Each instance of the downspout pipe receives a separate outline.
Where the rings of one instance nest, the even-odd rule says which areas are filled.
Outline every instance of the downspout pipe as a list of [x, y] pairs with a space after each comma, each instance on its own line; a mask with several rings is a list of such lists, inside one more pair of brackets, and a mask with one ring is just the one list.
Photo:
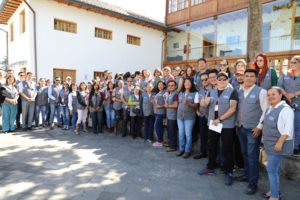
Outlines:
[[26, 0], [24, 0], [24, 2], [31, 11], [32, 11], [33, 15], [34, 31], [33, 29], [34, 33], [34, 57], [35, 65], [34, 67], [36, 79], [38, 80], [38, 75], [37, 71], [38, 73], [37, 66], [37, 51], [36, 36], [36, 12], [34, 10]]
[[162, 51], [161, 56], [161, 69], [163, 69], [164, 58], [165, 52], [166, 54], [165, 50], [164, 45], [165, 47], [165, 41], [167, 40], [168, 36], [166, 32], [165, 31], [164, 36], [165, 36], [163, 40], [162, 41], [162, 49], [161, 53]]
[[4, 30], [5, 29], [0, 28], [0, 30], [6, 33], [6, 48], [7, 46], [6, 50], [7, 62], [7, 67], [9, 64], [9, 52], [8, 47], [9, 49], [8, 42], [8, 31]]

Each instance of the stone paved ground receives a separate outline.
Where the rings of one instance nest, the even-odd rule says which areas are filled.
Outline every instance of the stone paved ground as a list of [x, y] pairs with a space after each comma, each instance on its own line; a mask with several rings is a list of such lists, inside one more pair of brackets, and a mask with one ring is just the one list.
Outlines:
[[[124, 138], [117, 136], [105, 134], [95, 135], [91, 133], [76, 136], [70, 131], [40, 129], [29, 132], [19, 132], [11, 134], [0, 134], [0, 199], [19, 199], [23, 200], [42, 199], [57, 200], [61, 199], [106, 200], [223, 200], [254, 200], [261, 199], [260, 194], [265, 191], [268, 186], [266, 174], [262, 175], [259, 186], [259, 192], [253, 196], [242, 194], [247, 185], [243, 183], [236, 182], [230, 187], [224, 185], [224, 175], [218, 170], [217, 175], [201, 176], [197, 175], [197, 171], [205, 166], [207, 159], [199, 160], [176, 158], [175, 152], [166, 153], [164, 148], [154, 148], [149, 144], [140, 139], [133, 140], [129, 137]], [[300, 200], [300, 183], [283, 179], [281, 183], [283, 196], [285, 200]]]

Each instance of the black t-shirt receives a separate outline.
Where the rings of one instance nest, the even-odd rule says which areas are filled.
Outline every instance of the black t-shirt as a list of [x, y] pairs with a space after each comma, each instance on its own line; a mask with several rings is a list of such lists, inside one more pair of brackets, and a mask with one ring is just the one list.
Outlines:
[[[235, 89], [234, 89], [230, 96], [229, 100], [233, 100], [238, 101], [239, 100], [238, 93]], [[224, 90], [218, 90], [218, 97], [220, 97]], [[218, 115], [218, 111], [215, 111], [215, 118], [213, 119], [217, 119], [219, 116]], [[210, 93], [209, 91], [208, 97], [210, 97]]]

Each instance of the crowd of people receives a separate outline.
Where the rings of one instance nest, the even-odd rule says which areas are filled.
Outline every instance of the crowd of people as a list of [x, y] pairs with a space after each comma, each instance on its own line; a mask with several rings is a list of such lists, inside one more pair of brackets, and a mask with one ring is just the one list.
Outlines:
[[[219, 65], [219, 69], [208, 69], [204, 58], [198, 59], [198, 69], [188, 66], [183, 69], [179, 67], [171, 69], [170, 67], [156, 68], [152, 74], [150, 70], [146, 69], [131, 74], [130, 72], [116, 74], [114, 78], [112, 73], [105, 71], [103, 77], [99, 77], [88, 83], [82, 82], [78, 85], [69, 77], [62, 81], [60, 77], [54, 78], [54, 84], [50, 79], [40, 78], [37, 83], [31, 72], [27, 72], [26, 77], [23, 72], [18, 72], [18, 80], [8, 72], [6, 79], [2, 79], [1, 96], [2, 102], [2, 128], [4, 133], [15, 131], [15, 122], [17, 129], [28, 130], [41, 127], [48, 127], [54, 129], [54, 122], [56, 117], [57, 127], [67, 130], [72, 129], [76, 135], [88, 131], [90, 116], [92, 129], [95, 134], [102, 133], [105, 127], [108, 133], [120, 134], [124, 137], [130, 134], [133, 139], [139, 137], [150, 143], [155, 147], [165, 146], [167, 152], [177, 151], [176, 156], [186, 158], [191, 156], [193, 136], [200, 133], [200, 154], [195, 155], [194, 159], [208, 158], [207, 166], [197, 173], [201, 175], [213, 174], [218, 166], [225, 172], [225, 185], [231, 185], [234, 180], [248, 182], [246, 194], [256, 194], [259, 177], [259, 152], [262, 145], [268, 155], [267, 170], [270, 182], [270, 191], [264, 194], [265, 198], [273, 200], [280, 199], [279, 187], [280, 167], [285, 156], [292, 155], [299, 156], [300, 122], [300, 56], [293, 57], [290, 63], [290, 70], [278, 79], [276, 71], [269, 64], [267, 56], [263, 53], [256, 56], [252, 66], [248, 69], [245, 60], [238, 60], [231, 71], [227, 60], [223, 60]], [[233, 177], [234, 165], [244, 169], [244, 175]], [[168, 139], [164, 142], [164, 130], [165, 124]], [[153, 136], [154, 128], [157, 138], [155, 142]], [[128, 123], [130, 123], [130, 129], [128, 133]]]

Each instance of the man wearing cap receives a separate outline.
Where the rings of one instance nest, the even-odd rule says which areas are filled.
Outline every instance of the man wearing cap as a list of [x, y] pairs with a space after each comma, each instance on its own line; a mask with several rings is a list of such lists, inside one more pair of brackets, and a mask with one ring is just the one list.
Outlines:
[[72, 83], [72, 78], [69, 76], [66, 77], [66, 82], [69, 86], [70, 87]]
[[235, 178], [238, 181], [243, 181], [250, 182], [245, 192], [247, 194], [254, 194], [257, 190], [257, 185], [259, 177], [259, 147], [261, 140], [261, 136], [262, 122], [264, 118], [264, 113], [268, 107], [267, 94], [266, 90], [259, 87], [255, 84], [257, 75], [255, 70], [251, 69], [246, 69], [244, 76], [244, 83], [243, 88], [239, 90], [238, 118], [238, 124], [239, 128], [238, 135], [240, 141], [244, 162], [244, 167], [245, 171], [243, 176]]
[[232, 181], [233, 165], [233, 137], [235, 126], [236, 116], [235, 114], [237, 106], [238, 100], [238, 93], [229, 83], [228, 77], [227, 73], [220, 72], [217, 77], [218, 89], [214, 89], [209, 92], [208, 96], [205, 100], [205, 104], [207, 105], [209, 110], [208, 123], [209, 124], [211, 123], [216, 126], [222, 123], [222, 128], [221, 133], [211, 130], [208, 131], [208, 160], [207, 167], [199, 172], [200, 175], [209, 174], [213, 174], [215, 169], [217, 168], [217, 156], [219, 143], [219, 139], [221, 136], [222, 143], [222, 147], [221, 151], [224, 158], [224, 170], [226, 174], [225, 184], [230, 185], [234, 182]]
[[199, 91], [202, 86], [201, 77], [200, 79], [201, 74], [207, 72], [207, 68], [206, 63], [207, 62], [205, 58], [202, 58], [198, 59], [198, 70], [199, 70], [196, 75], [196, 86]]
[[174, 79], [174, 80], [176, 83], [177, 86], [181, 77], [180, 73], [181, 71], [181, 69], [178, 65], [177, 68], [176, 66], [172, 72]]
[[171, 74], [171, 68], [169, 67], [164, 67], [163, 72], [163, 76], [162, 81], [164, 81], [167, 86], [168, 84], [168, 82], [172, 80], [174, 80], [174, 78]]

